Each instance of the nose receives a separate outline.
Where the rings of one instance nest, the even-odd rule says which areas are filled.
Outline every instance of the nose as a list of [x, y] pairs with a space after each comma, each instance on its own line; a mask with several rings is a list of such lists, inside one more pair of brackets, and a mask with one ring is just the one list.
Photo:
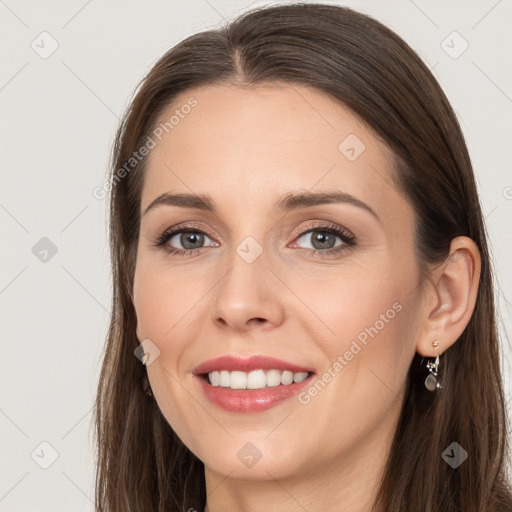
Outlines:
[[284, 296], [281, 283], [268, 268], [264, 252], [254, 261], [250, 263], [246, 261], [234, 251], [228, 262], [228, 270], [220, 280], [217, 286], [217, 291], [212, 310], [212, 320], [221, 329], [237, 331], [239, 334], [254, 329], [271, 329], [277, 327], [283, 322], [285, 314], [283, 304], [279, 298]]

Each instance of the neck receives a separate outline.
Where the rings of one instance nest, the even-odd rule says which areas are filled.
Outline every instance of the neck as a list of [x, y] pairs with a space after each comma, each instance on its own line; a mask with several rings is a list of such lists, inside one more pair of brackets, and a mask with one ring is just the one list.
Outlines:
[[297, 473], [281, 478], [273, 478], [271, 469], [259, 480], [238, 479], [220, 474], [205, 466], [205, 474], [207, 497], [205, 512], [221, 512], [225, 510], [236, 510], [240, 512], [283, 512], [301, 510], [312, 512], [324, 512], [334, 508], [340, 512], [377, 512], [372, 507], [383, 473], [392, 440], [388, 428], [378, 428], [357, 447], [325, 462], [301, 474]]

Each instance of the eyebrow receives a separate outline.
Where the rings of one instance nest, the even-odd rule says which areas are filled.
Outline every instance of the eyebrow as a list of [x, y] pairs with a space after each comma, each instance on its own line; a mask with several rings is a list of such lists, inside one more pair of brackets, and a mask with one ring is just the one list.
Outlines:
[[[373, 209], [368, 205], [359, 199], [349, 194], [338, 191], [332, 192], [323, 192], [313, 193], [309, 192], [301, 193], [290, 193], [285, 195], [275, 203], [274, 208], [279, 211], [288, 212], [293, 210], [326, 204], [349, 204], [358, 207], [367, 211], [380, 222], [381, 220]], [[143, 214], [147, 214], [150, 210], [160, 205], [174, 206], [187, 208], [191, 208], [216, 213], [215, 205], [210, 196], [198, 194], [178, 193], [180, 194], [163, 193], [157, 197], [148, 205]]]

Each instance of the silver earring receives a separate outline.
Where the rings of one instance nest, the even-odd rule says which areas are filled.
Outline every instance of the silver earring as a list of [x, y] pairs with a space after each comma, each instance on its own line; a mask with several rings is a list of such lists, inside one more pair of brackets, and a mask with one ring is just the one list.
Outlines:
[[[424, 383], [427, 390], [432, 392], [439, 388], [440, 389], [444, 388], [438, 381], [439, 359], [438, 354], [433, 361], [434, 358], [428, 358], [431, 359], [427, 362], [426, 367], [430, 373], [425, 379]], [[433, 349], [438, 350], [440, 345], [438, 339], [432, 342]]]

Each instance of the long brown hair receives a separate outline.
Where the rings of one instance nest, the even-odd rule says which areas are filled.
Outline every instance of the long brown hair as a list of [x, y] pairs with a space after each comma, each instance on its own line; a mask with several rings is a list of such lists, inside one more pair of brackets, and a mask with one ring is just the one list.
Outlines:
[[[161, 112], [183, 91], [220, 82], [248, 85], [278, 82], [306, 85], [334, 97], [363, 119], [390, 147], [395, 157], [397, 185], [416, 211], [416, 250], [421, 267], [445, 260], [451, 239], [462, 234], [473, 239], [481, 252], [482, 264], [476, 308], [461, 338], [441, 356], [443, 392], [429, 393], [421, 383], [418, 354], [410, 367], [405, 400], [375, 506], [391, 512], [503, 512], [512, 510], [512, 499], [507, 472], [507, 420], [501, 376], [491, 268], [484, 223], [471, 163], [460, 127], [448, 100], [430, 71], [409, 46], [392, 31], [371, 18], [344, 7], [303, 3], [266, 7], [250, 11], [220, 28], [192, 35], [168, 51], [152, 68], [140, 85], [120, 125], [113, 150], [109, 202], [113, 290], [112, 313], [95, 407], [97, 446], [96, 505], [99, 512], [139, 512], [204, 510], [206, 495], [203, 463], [186, 448], [162, 415], [155, 400], [144, 394], [141, 383], [146, 370], [133, 353], [138, 343], [132, 292], [139, 229], [141, 189], [145, 157], [128, 169], [125, 164], [148, 139]], [[442, 458], [442, 452], [454, 441], [468, 452], [468, 459], [454, 470]]]

